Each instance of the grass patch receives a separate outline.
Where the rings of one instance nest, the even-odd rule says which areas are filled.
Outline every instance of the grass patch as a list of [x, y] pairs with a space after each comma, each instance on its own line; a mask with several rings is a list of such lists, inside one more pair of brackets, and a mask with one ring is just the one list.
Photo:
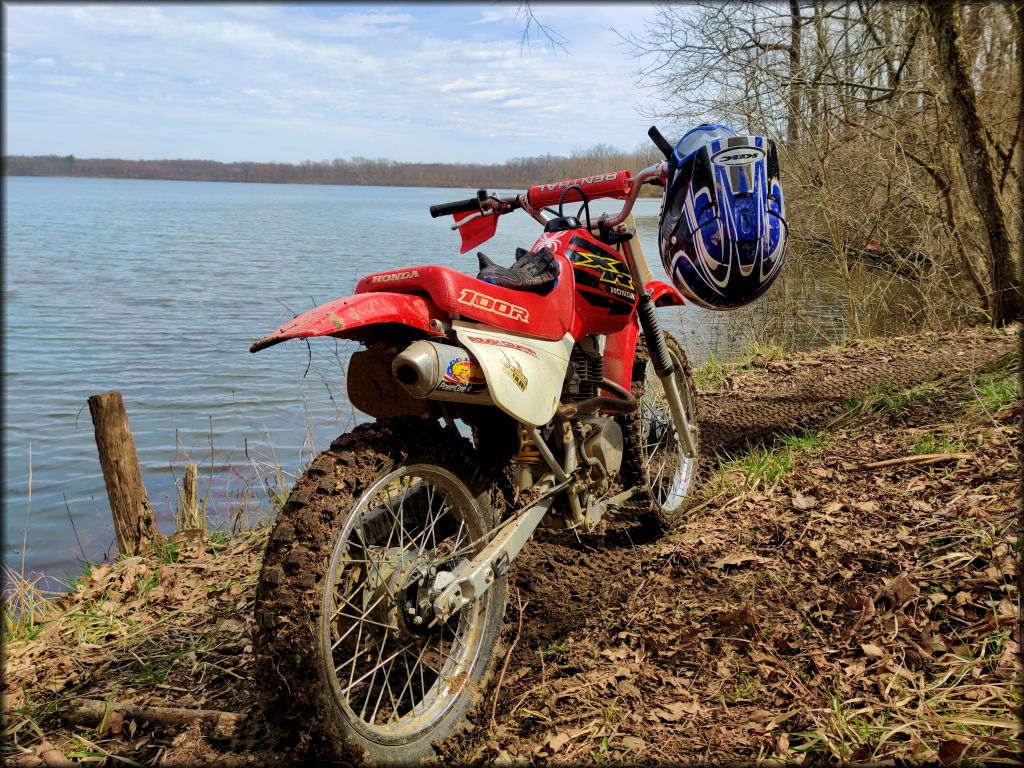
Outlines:
[[843, 403], [841, 411], [830, 423], [830, 427], [851, 423], [871, 413], [887, 412], [897, 415], [907, 410], [909, 406], [915, 403], [928, 402], [943, 392], [942, 388], [930, 379], [904, 389], [897, 389], [892, 382], [882, 382], [871, 385], [864, 393], [848, 399]]
[[707, 391], [716, 389], [726, 383], [728, 378], [726, 364], [713, 353], [711, 357], [704, 363], [693, 370], [693, 380], [698, 391]]
[[59, 594], [42, 589], [38, 586], [42, 576], [30, 581], [5, 564], [3, 568], [5, 586], [2, 607], [2, 626], [4, 643], [34, 640], [54, 612], [52, 599]]
[[169, 537], [157, 536], [154, 541], [154, 551], [160, 561], [166, 564], [173, 564], [179, 562], [181, 558], [181, 548], [179, 544], [173, 541]]
[[781, 343], [777, 341], [766, 341], [752, 344], [743, 354], [741, 358], [741, 365], [745, 368], [749, 369], [754, 367], [754, 361], [763, 363], [765, 362], [783, 360], [790, 356], [789, 350]]
[[720, 357], [717, 352], [712, 352], [707, 361], [693, 369], [693, 380], [698, 391], [712, 391], [728, 383], [730, 369], [743, 369], [748, 370], [758, 367], [763, 367], [766, 362], [784, 360], [790, 356], [790, 352], [782, 343], [775, 341], [755, 342], [737, 356], [731, 358], [735, 362], [727, 362]]
[[812, 432], [806, 428], [801, 432], [780, 436], [779, 441], [781, 444], [797, 451], [815, 451], [821, 447], [824, 442], [824, 437], [820, 434]]
[[731, 456], [718, 454], [719, 469], [718, 473], [723, 485], [739, 485], [743, 493], [751, 493], [762, 487], [773, 488], [793, 469], [793, 451], [785, 446], [775, 447], [767, 447], [759, 445], [749, 446], [746, 452]]
[[941, 453], [955, 453], [962, 452], [966, 450], [965, 446], [962, 441], [956, 440], [945, 434], [938, 434], [928, 433], [915, 440], [911, 450], [914, 455], [925, 455]]
[[1014, 354], [1007, 357], [987, 369], [973, 381], [974, 396], [969, 403], [975, 411], [985, 410], [991, 415], [1008, 406], [1021, 402], [1021, 368], [1019, 355]]

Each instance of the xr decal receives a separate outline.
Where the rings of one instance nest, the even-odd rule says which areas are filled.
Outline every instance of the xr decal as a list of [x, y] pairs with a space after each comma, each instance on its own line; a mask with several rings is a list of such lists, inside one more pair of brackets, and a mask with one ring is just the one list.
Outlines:
[[610, 256], [599, 255], [576, 247], [572, 258], [574, 266], [592, 269], [598, 272], [601, 282], [630, 291], [635, 291], [633, 280], [622, 261]]

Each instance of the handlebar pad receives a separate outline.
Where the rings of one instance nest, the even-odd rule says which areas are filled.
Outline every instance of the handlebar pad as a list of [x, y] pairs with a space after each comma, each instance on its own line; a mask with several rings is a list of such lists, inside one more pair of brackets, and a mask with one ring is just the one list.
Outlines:
[[468, 199], [430, 206], [430, 215], [435, 218], [459, 213], [476, 212], [481, 212], [480, 200], [476, 197]]
[[[601, 198], [624, 199], [629, 194], [631, 183], [631, 174], [627, 169], [593, 176], [562, 181], [557, 183], [534, 186], [528, 190], [527, 199], [530, 205], [537, 208], [552, 206], [558, 204], [562, 192], [571, 185], [575, 184], [582, 188], [590, 201]], [[579, 202], [581, 198], [577, 189], [573, 189], [566, 194], [565, 203]]]

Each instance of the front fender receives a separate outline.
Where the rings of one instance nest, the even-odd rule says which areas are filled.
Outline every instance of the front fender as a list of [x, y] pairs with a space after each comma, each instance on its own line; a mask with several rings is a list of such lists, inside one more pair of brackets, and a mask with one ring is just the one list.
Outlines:
[[662, 281], [652, 280], [646, 284], [646, 289], [651, 291], [653, 299], [657, 307], [670, 306], [680, 306], [686, 304], [682, 295], [675, 287]]
[[441, 335], [442, 331], [431, 327], [431, 320], [447, 320], [448, 316], [425, 298], [416, 295], [384, 292], [375, 292], [341, 298], [307, 311], [253, 344], [249, 350], [253, 353], [292, 338], [331, 336], [342, 338], [352, 338], [351, 332], [357, 328], [384, 323], [405, 325], [419, 329], [430, 335]]

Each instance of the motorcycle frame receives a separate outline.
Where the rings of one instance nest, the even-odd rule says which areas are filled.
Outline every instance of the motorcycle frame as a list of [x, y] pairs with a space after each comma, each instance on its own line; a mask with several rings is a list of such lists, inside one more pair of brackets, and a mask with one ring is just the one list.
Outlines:
[[[450, 571], [439, 573], [434, 583], [442, 587], [433, 605], [437, 620], [445, 621], [454, 613], [481, 596], [503, 574], [548, 513], [558, 493], [567, 493], [573, 525], [592, 530], [606, 511], [627, 500], [635, 488], [582, 510], [578, 495], [585, 487], [576, 474], [576, 449], [568, 419], [561, 420], [565, 450], [561, 466], [535, 426], [526, 430], [550, 471], [533, 484], [547, 489], [531, 506], [511, 516], [491, 532], [490, 540], [476, 556]], [[629, 321], [619, 330], [606, 334], [603, 355], [611, 380], [629, 390], [637, 340], [641, 325], [656, 374], [664, 389], [670, 413], [685, 456], [696, 457], [696, 449], [671, 360], [666, 360], [664, 335], [653, 314], [653, 306], [683, 305], [683, 298], [671, 285], [655, 280], [636, 236], [623, 241], [621, 250], [635, 286], [643, 286], [633, 310], [639, 322]], [[371, 341], [377, 336], [373, 330], [386, 323], [407, 326], [431, 338], [444, 337], [449, 327], [448, 316], [424, 297], [401, 293], [377, 292], [358, 294], [331, 302], [301, 315], [251, 346], [252, 353], [289, 338], [328, 335]], [[544, 226], [556, 217], [544, 207], [557, 201], [580, 202], [576, 189], [585, 188], [589, 197], [623, 199], [625, 204], [616, 216], [602, 215], [590, 231], [605, 227], [635, 234], [635, 223], [630, 212], [644, 182], [666, 179], [667, 163], [659, 163], [632, 177], [625, 171], [535, 187], [513, 198], [480, 198], [480, 213], [458, 219], [454, 230], [482, 216], [499, 216], [519, 206]]]

